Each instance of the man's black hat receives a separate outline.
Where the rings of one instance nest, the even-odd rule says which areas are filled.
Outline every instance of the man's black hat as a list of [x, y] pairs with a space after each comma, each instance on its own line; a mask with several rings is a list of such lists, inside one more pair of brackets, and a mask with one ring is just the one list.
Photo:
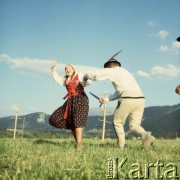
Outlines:
[[113, 63], [111, 62], [118, 64], [121, 68], [121, 63], [115, 59], [111, 59], [109, 60], [104, 64], [104, 68], [106, 68], [111, 64], [109, 63]]
[[119, 62], [115, 59], [113, 58], [120, 53], [121, 51], [122, 53], [122, 49], [116, 53], [104, 64], [104, 68], [107, 68], [108, 67], [110, 63], [113, 63], [111, 62], [118, 64], [121, 68], [121, 63]]
[[176, 40], [179, 42], [180, 42], [180, 38], [179, 36]]

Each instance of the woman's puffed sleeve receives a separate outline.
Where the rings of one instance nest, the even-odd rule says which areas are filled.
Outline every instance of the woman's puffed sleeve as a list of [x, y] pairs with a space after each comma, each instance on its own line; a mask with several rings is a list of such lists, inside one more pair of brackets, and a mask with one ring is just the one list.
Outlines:
[[52, 71], [54, 72], [51, 72], [51, 74], [55, 82], [61, 85], [65, 85], [64, 78], [59, 76], [57, 72], [56, 71]]

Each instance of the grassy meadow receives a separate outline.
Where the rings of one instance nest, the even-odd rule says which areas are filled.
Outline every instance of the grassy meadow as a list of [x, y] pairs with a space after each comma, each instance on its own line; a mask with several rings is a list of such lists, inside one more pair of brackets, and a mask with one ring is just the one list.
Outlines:
[[18, 179], [32, 180], [30, 179], [39, 180], [43, 179], [64, 180], [68, 180], [72, 179], [77, 180], [113, 179], [180, 179], [180, 140], [156, 140], [150, 150], [141, 150], [141, 140], [126, 140], [127, 146], [123, 152], [116, 145], [116, 139], [107, 139], [103, 142], [99, 139], [95, 139], [83, 138], [83, 148], [79, 150], [74, 149], [74, 140], [71, 138], [49, 139], [44, 138], [38, 139], [22, 139], [18, 138], [14, 140], [11, 138], [0, 138], [0, 179], [11, 179], [15, 180]]

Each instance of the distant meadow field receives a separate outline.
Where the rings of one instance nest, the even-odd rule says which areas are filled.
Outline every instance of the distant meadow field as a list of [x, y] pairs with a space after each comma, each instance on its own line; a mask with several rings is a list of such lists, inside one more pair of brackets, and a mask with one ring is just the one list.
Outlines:
[[74, 140], [71, 138], [48, 139], [44, 138], [36, 139], [37, 138], [29, 139], [24, 139], [18, 138], [14, 140], [11, 138], [0, 138], [0, 179], [4, 180], [8, 179], [19, 180], [23, 179], [32, 180], [30, 179], [39, 180], [43, 179], [64, 180], [93, 180], [100, 179], [98, 180], [113, 179], [180, 179], [180, 141], [175, 139], [173, 140], [164, 140], [156, 139], [150, 150], [141, 150], [141, 140], [127, 140], [125, 150], [123, 151], [118, 148], [116, 144], [116, 139], [105, 139], [103, 143], [101, 139], [85, 138], [83, 140], [83, 148], [78, 150], [74, 148]]

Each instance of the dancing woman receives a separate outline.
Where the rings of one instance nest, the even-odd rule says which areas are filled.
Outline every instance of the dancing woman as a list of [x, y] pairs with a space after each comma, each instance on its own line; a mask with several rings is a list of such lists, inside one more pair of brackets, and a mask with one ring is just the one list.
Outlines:
[[61, 85], [66, 87], [67, 91], [67, 93], [64, 97], [64, 99], [66, 99], [65, 103], [53, 112], [51, 116], [49, 118], [49, 123], [54, 127], [62, 129], [71, 129], [73, 135], [76, 142], [75, 148], [79, 148], [82, 146], [82, 142], [83, 128], [86, 126], [89, 108], [89, 101], [84, 89], [87, 83], [83, 79], [83, 74], [81, 73], [77, 73], [74, 66], [68, 63], [65, 67], [65, 74], [67, 74], [63, 77], [60, 77], [56, 71], [55, 66], [56, 68], [56, 63], [54, 60], [51, 64], [51, 73], [53, 78], [55, 82]]

